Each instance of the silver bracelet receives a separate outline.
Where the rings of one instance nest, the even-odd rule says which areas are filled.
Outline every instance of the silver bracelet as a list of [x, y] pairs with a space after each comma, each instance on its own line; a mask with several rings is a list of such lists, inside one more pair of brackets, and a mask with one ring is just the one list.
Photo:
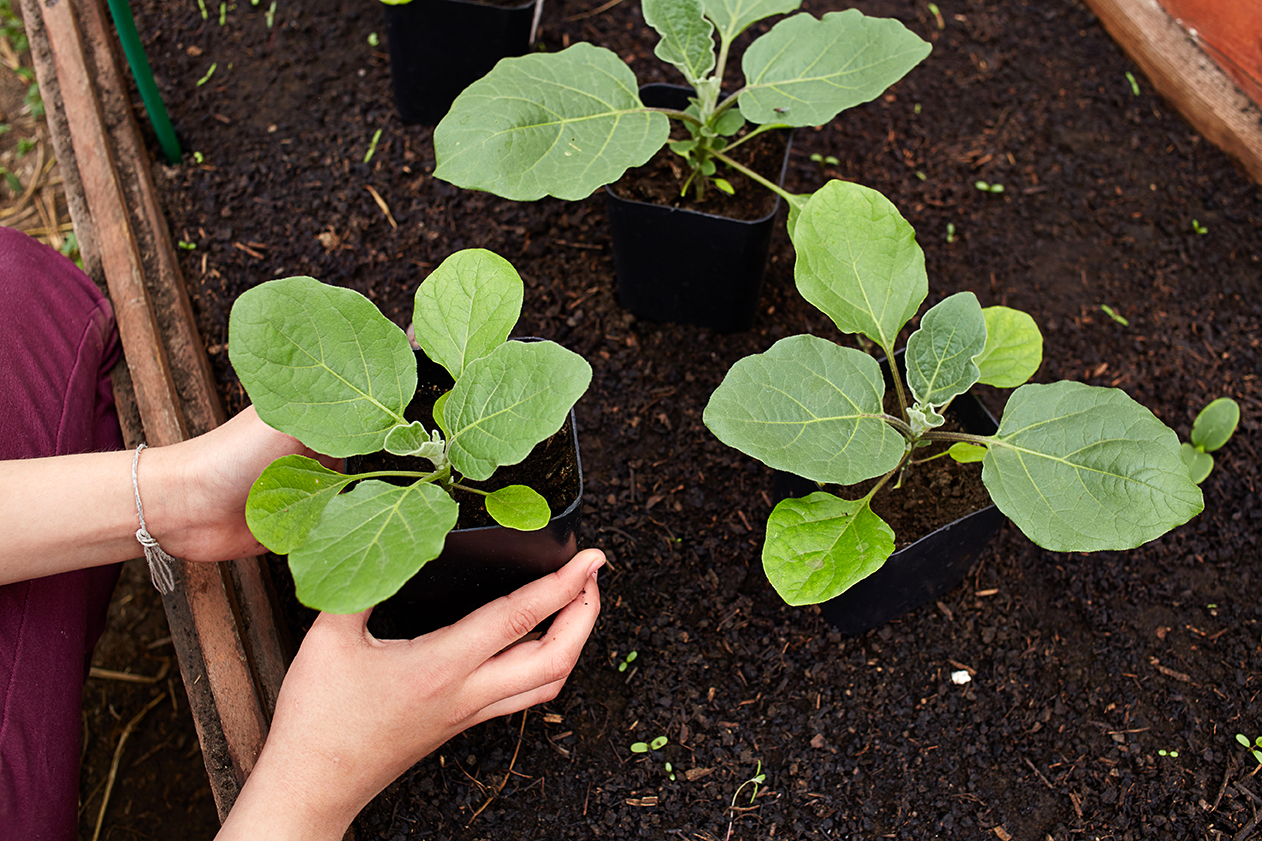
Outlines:
[[147, 445], [142, 443], [137, 446], [133, 456], [132, 469], [133, 487], [140, 527], [135, 534], [143, 549], [148, 565], [152, 582], [160, 593], [167, 594], [174, 590], [175, 584], [173, 567], [175, 559], [160, 547], [158, 541], [149, 534], [146, 527], [138, 486], [137, 473], [138, 462], [140, 453]]

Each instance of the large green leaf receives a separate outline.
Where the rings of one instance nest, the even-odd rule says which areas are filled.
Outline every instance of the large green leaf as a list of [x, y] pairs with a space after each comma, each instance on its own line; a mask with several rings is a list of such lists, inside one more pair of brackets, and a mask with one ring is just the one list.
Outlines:
[[762, 559], [768, 579], [779, 595], [790, 605], [816, 604], [835, 597], [880, 568], [894, 550], [894, 531], [870, 509], [867, 500], [847, 501], [825, 492], [816, 492], [806, 497], [785, 499], [774, 508], [768, 520]]
[[976, 383], [980, 372], [973, 359], [981, 352], [986, 340], [986, 324], [981, 308], [973, 292], [962, 292], [948, 297], [933, 307], [922, 317], [920, 327], [908, 339], [905, 357], [908, 385], [919, 403], [937, 408], [945, 405]]
[[864, 334], [891, 354], [900, 328], [913, 316], [928, 293], [923, 252], [915, 241], [915, 232], [883, 194], [853, 183], [831, 180], [811, 197], [795, 223], [792, 238], [796, 251], [795, 278], [800, 294], [830, 317], [842, 332]]
[[982, 352], [975, 361], [980, 371], [979, 382], [1001, 388], [1014, 388], [1024, 383], [1037, 371], [1042, 359], [1042, 336], [1033, 318], [1024, 312], [1001, 306], [994, 306], [983, 309], [986, 326], [986, 342]]
[[866, 353], [838, 346], [818, 337], [803, 335], [782, 339], [765, 352], [738, 360], [712, 395], [703, 413], [704, 424], [723, 442], [773, 467], [824, 483], [851, 484], [886, 473], [896, 467], [905, 450], [905, 439], [883, 420], [884, 380], [878, 364]]
[[554, 343], [542, 342], [507, 342], [488, 355], [471, 362], [443, 405], [445, 429], [449, 430], [449, 456], [453, 466], [465, 476], [476, 481], [488, 478], [498, 466], [518, 463], [528, 455], [534, 446], [560, 429], [570, 408], [590, 385], [591, 368], [582, 357]]
[[583, 42], [557, 53], [535, 54], [501, 60], [493, 70], [461, 93], [434, 132], [437, 177], [466, 188], [486, 190], [514, 200], [534, 200], [547, 195], [573, 200], [585, 198], [598, 188], [618, 179], [629, 168], [643, 164], [666, 143], [670, 122], [664, 114], [648, 110], [640, 102], [634, 73], [612, 52]]
[[755, 22], [774, 15], [783, 14], [797, 9], [800, 5], [801, 0], [702, 0], [707, 17], [714, 22], [723, 40], [729, 42]]
[[1120, 390], [1094, 387], [1072, 382], [1060, 382], [1049, 385], [1023, 385], [1010, 396], [998, 431], [983, 461], [983, 480], [995, 503], [1031, 540], [1050, 551], [1087, 551], [1131, 549], [1187, 521], [1204, 508], [1201, 493], [1189, 477], [1176, 434]]
[[233, 366], [262, 419], [272, 427], [292, 435], [311, 448], [326, 455], [341, 457], [380, 450], [388, 431], [402, 420], [403, 411], [415, 392], [417, 381], [415, 358], [404, 332], [384, 317], [374, 304], [354, 291], [323, 284], [308, 276], [269, 281], [242, 294], [233, 306], [229, 328], [229, 354]]
[[289, 455], [275, 460], [263, 471], [250, 490], [245, 511], [247, 525], [256, 539], [273, 552], [286, 555], [300, 545], [319, 521], [326, 507], [353, 478], [324, 467], [315, 460], [303, 456]]
[[484, 356], [503, 343], [520, 316], [524, 286], [518, 273], [507, 260], [486, 249], [466, 249], [450, 255], [419, 286], [415, 295], [413, 322], [417, 341], [430, 359], [440, 364], [457, 380], [471, 360]]
[[738, 97], [741, 110], [747, 119], [756, 123], [781, 123], [796, 127], [821, 125], [833, 119], [841, 111], [876, 98], [927, 56], [932, 47], [894, 19], [868, 17], [854, 9], [825, 14], [821, 20], [804, 13], [782, 21], [751, 45], [741, 60], [746, 82]]
[[289, 565], [295, 581], [297, 598], [305, 605], [323, 611], [342, 614], [359, 612], [391, 596], [426, 563], [441, 554], [447, 533], [455, 526], [459, 507], [443, 490], [428, 482], [402, 487], [375, 480], [364, 480], [350, 492], [336, 496], [327, 507], [318, 525], [312, 530], [304, 544], [289, 553]]
[[657, 57], [676, 66], [684, 75], [689, 85], [695, 88], [715, 66], [713, 27], [705, 17], [701, 0], [642, 0], [642, 11], [646, 22], [660, 34], [662, 39], [654, 51]]

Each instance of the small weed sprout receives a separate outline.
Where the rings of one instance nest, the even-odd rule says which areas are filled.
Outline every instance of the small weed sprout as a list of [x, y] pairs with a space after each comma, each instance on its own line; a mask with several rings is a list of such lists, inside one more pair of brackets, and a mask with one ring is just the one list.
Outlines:
[[217, 69], [217, 62], [213, 62], [205, 75], [196, 82], [195, 87], [201, 87], [209, 81]]
[[273, 0], [265, 14], [266, 25], [269, 29], [273, 28], [277, 4], [276, 0]]
[[384, 129], [378, 128], [373, 136], [366, 154], [363, 160], [365, 164], [369, 163], [377, 150], [378, 143]]
[[1214, 460], [1210, 453], [1222, 447], [1230, 440], [1238, 425], [1240, 416], [1239, 405], [1233, 399], [1224, 397], [1212, 401], [1196, 416], [1190, 436], [1190, 442], [1184, 442], [1181, 446], [1181, 453], [1193, 481], [1200, 485], [1210, 474], [1214, 465]]
[[954, 242], [956, 238], [956, 226], [952, 223], [948, 223], [946, 233], [946, 241], [949, 245]]
[[372, 47], [377, 47], [380, 43], [378, 34], [375, 32], [373, 32], [368, 35], [367, 39], [367, 43]]
[[1129, 326], [1129, 321], [1117, 312], [1110, 306], [1102, 303], [1099, 308], [1114, 321], [1123, 326]]
[[194, 151], [192, 155], [194, 163], [199, 164], [204, 163], [205, 158], [203, 154], [199, 151]]
[[[630, 745], [630, 751], [633, 753], [641, 754], [659, 750], [665, 746], [669, 741], [668, 737], [663, 735], [656, 738], [649, 742], [636, 742]], [[673, 769], [673, 765], [669, 762], [664, 762], [664, 769], [672, 782], [676, 779]]]
[[945, 29], [945, 21], [938, 6], [933, 3], [929, 3], [927, 6], [929, 12], [934, 16], [937, 28], [941, 31]]
[[208, 20], [209, 16], [208, 10], [205, 4], [205, 0], [198, 0], [198, 6], [203, 20]]
[[1176, 750], [1172, 751], [1168, 751], [1164, 749], [1157, 750], [1159, 756], [1175, 758], [1179, 757], [1179, 752]]
[[977, 180], [974, 185], [977, 190], [994, 194], [999, 194], [1004, 192], [1004, 187], [1002, 184], [985, 182], [987, 181]]
[[731, 803], [731, 807], [735, 809], [737, 799], [744, 788], [748, 785], [752, 785], [753, 787], [749, 803], [752, 805], [757, 795], [759, 786], [766, 781], [766, 774], [761, 771], [761, 760], [758, 760], [755, 771], [755, 775], [743, 782], [734, 793]]
[[1235, 736], [1236, 740], [1249, 751], [1250, 755], [1256, 760], [1258, 764], [1253, 770], [1250, 775], [1256, 774], [1262, 767], [1262, 736], [1256, 737], [1252, 744], [1245, 734], [1237, 733]]
[[638, 651], [631, 651], [617, 667], [619, 672], [625, 672], [631, 664], [638, 658]]
[[1132, 73], [1126, 71], [1125, 76], [1129, 83], [1134, 96], [1140, 96], [1140, 88], [1136, 79]]
[[188, 241], [181, 240], [177, 243], [179, 248], [186, 250], [191, 251], [196, 249], [196, 244]]
[[834, 166], [839, 165], [840, 162], [838, 158], [832, 155], [825, 156], [818, 153], [814, 153], [810, 155], [810, 160], [820, 165], [821, 169], [826, 165]]
[[1208, 228], [1200, 224], [1196, 218], [1191, 221], [1191, 227], [1193, 232], [1198, 235], [1204, 235], [1208, 233]]

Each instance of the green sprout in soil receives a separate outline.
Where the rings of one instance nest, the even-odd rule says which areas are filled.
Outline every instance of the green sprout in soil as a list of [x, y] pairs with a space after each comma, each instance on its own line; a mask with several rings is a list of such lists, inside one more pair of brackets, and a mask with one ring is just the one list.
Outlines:
[[946, 242], [949, 244], [954, 242], [956, 238], [956, 226], [952, 223], [947, 223]]
[[1210, 453], [1224, 446], [1233, 435], [1239, 422], [1240, 412], [1239, 406], [1232, 398], [1215, 399], [1200, 412], [1194, 422], [1189, 441], [1181, 444], [1181, 453], [1192, 480], [1198, 484], [1202, 483], [1213, 470], [1214, 460]]
[[1262, 766], [1262, 736], [1256, 737], [1252, 743], [1244, 734], [1237, 733], [1235, 736], [1236, 740], [1249, 751], [1250, 755], [1257, 761], [1258, 766], [1254, 768], [1252, 773], [1255, 775]]
[[186, 250], [191, 251], [196, 249], [196, 244], [188, 241], [181, 240], [177, 243], [179, 248]]
[[1204, 235], [1208, 233], [1208, 228], [1200, 224], [1197, 219], [1192, 219], [1191, 226], [1193, 232], [1199, 235]]
[[917, 170], [914, 174], [918, 180], [923, 181], [927, 180], [927, 176], [923, 171]]
[[1177, 750], [1173, 751], [1168, 751], [1164, 749], [1157, 750], [1158, 755], [1163, 756], [1167, 756], [1172, 758], [1176, 758], [1179, 756], [1179, 752]]
[[1132, 73], [1126, 71], [1125, 76], [1129, 83], [1134, 96], [1140, 96], [1140, 88], [1136, 79]]
[[4, 167], [0, 167], [0, 176], [3, 176], [7, 185], [14, 194], [18, 195], [22, 193], [24, 188], [17, 176]]
[[832, 155], [825, 156], [818, 153], [814, 153], [809, 156], [811, 161], [819, 165], [821, 170], [822, 170], [825, 165], [834, 166], [839, 165], [840, 162], [838, 158]]
[[196, 82], [195, 87], [200, 87], [207, 83], [216, 71], [217, 67], [217, 62], [213, 62], [205, 75]]
[[668, 736], [660, 736], [649, 742], [635, 742], [630, 747], [631, 753], [646, 753], [652, 751], [658, 750], [665, 746], [668, 742]]
[[757, 795], [759, 786], [766, 781], [766, 774], [761, 771], [761, 760], [758, 760], [755, 771], [755, 775], [743, 782], [734, 793], [731, 803], [732, 808], [735, 808], [736, 802], [742, 790], [747, 786], [752, 784], [753, 787], [749, 803], [752, 805]]
[[209, 14], [207, 8], [205, 4], [205, 0], [198, 0], [198, 6], [203, 20], [208, 20]]
[[275, 0], [272, 1], [265, 15], [266, 24], [269, 29], [273, 28], [277, 4]]
[[945, 29], [945, 22], [940, 10], [937, 5], [933, 3], [929, 3], [927, 7], [929, 12], [934, 16], [937, 27], [940, 31]]
[[376, 151], [383, 129], [380, 128], [375, 131], [366, 154], [363, 160], [365, 164], [369, 163]]
[[995, 194], [1004, 193], [1004, 186], [997, 183], [993, 184], [980, 180], [975, 182], [974, 187], [980, 191]]
[[199, 165], [203, 163], [205, 159], [204, 154], [198, 151], [194, 151], [192, 155], [194, 162]]
[[375, 32], [373, 32], [368, 35], [367, 41], [371, 47], [377, 47], [379, 44], [379, 35]]
[[638, 658], [638, 651], [631, 651], [618, 666], [618, 672], [625, 672], [630, 665], [632, 663]]
[[1099, 308], [1114, 321], [1123, 326], [1129, 326], [1129, 321], [1117, 312], [1110, 306], [1102, 303]]
[[219, 24], [221, 27], [225, 25], [226, 19], [227, 6], [226, 2], [221, 2], [219, 8]]

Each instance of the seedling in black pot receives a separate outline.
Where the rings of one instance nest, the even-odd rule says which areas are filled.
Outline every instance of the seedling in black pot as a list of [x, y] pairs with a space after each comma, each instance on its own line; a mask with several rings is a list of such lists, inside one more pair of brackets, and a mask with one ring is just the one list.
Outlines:
[[[499, 524], [522, 531], [542, 528], [552, 516], [547, 503], [534, 489], [515, 484], [489, 493], [476, 487], [501, 466], [516, 464], [558, 429], [591, 380], [591, 368], [580, 356], [551, 342], [506, 342], [520, 314], [523, 282], [508, 261], [488, 251], [471, 249], [450, 256], [418, 287], [413, 314], [416, 338], [428, 357], [445, 368], [456, 383], [434, 403], [435, 430], [405, 419], [404, 411], [417, 391], [417, 360], [406, 335], [361, 294], [301, 276], [270, 281], [244, 293], [233, 307], [229, 331], [230, 358], [262, 420], [327, 456], [346, 457], [383, 451], [423, 459], [432, 468], [424, 471], [378, 471], [346, 476], [303, 456], [284, 456], [268, 466], [251, 490], [245, 514], [252, 533], [271, 551], [288, 555], [300, 602], [316, 609], [337, 613], [355, 613], [386, 599], [442, 550], [447, 533], [457, 524], [458, 505], [449, 494], [458, 488], [483, 498], [488, 514]], [[381, 479], [400, 476], [410, 481], [394, 485]]]

